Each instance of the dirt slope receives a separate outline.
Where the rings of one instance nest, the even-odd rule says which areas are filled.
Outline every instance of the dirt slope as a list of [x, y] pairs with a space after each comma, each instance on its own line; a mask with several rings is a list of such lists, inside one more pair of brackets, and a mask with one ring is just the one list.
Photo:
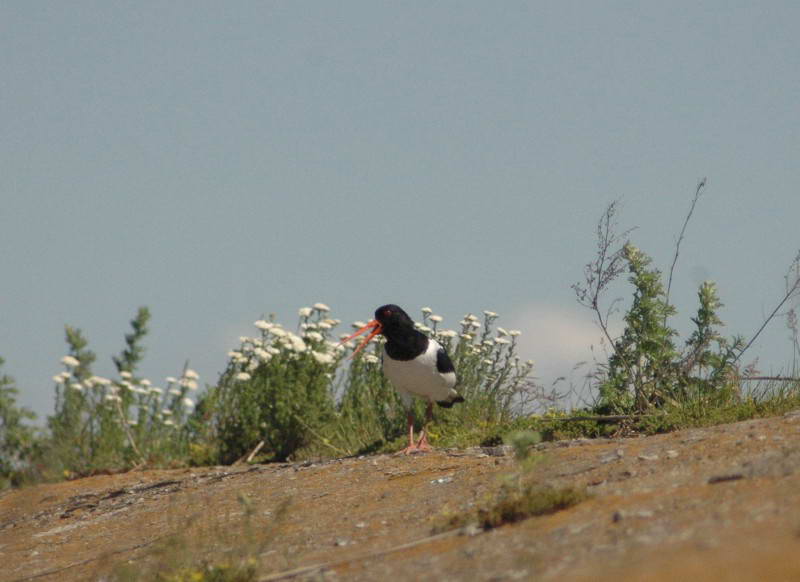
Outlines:
[[[515, 464], [503, 449], [446, 451], [408, 457], [383, 455], [310, 464], [140, 472], [91, 478], [3, 493], [0, 502], [0, 580], [75, 581], [102, 579], [120, 563], [143, 565], [166, 556], [220, 557], [227, 551], [247, 545], [257, 555], [262, 579], [443, 580], [577, 580], [581, 581], [800, 580], [800, 411], [785, 416], [644, 438], [550, 443], [543, 447], [544, 460], [535, 468], [544, 483], [587, 487], [593, 497], [571, 509], [485, 532], [431, 534], [433, 523], [446, 507], [455, 512], [481, 500]], [[177, 532], [181, 540], [176, 547], [164, 545]], [[249, 506], [253, 517], [244, 519]]]

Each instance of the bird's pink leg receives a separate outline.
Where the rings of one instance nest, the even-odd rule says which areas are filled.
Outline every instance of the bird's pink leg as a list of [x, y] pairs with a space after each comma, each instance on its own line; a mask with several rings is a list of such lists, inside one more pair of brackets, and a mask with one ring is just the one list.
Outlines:
[[417, 450], [422, 451], [428, 451], [432, 449], [427, 439], [427, 425], [432, 421], [432, 415], [433, 403], [429, 402], [427, 407], [426, 414], [426, 420], [422, 430], [420, 438], [417, 444]]
[[409, 444], [406, 448], [401, 451], [401, 453], [407, 455], [416, 452], [420, 450], [418, 446], [414, 443], [413, 426], [414, 421], [413, 414], [409, 411], [407, 414], [407, 424], [408, 428]]

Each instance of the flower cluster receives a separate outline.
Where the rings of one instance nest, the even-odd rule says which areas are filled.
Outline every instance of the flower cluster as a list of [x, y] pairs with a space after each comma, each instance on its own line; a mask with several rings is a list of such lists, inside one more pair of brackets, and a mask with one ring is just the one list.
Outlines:
[[[167, 387], [166, 391], [160, 387], [154, 386], [150, 380], [145, 378], [136, 378], [130, 371], [119, 371], [119, 379], [115, 380], [95, 375], [90, 375], [82, 379], [78, 371], [81, 362], [74, 356], [68, 355], [61, 358], [61, 363], [68, 369], [52, 377], [57, 389], [68, 388], [70, 392], [82, 395], [82, 400], [78, 403], [86, 408], [89, 415], [94, 402], [101, 403], [119, 409], [120, 414], [117, 419], [131, 426], [137, 426], [143, 416], [149, 416], [151, 420], [162, 422], [167, 426], [175, 426], [174, 418], [177, 408], [189, 413], [195, 406], [195, 401], [187, 396], [188, 392], [197, 390], [199, 376], [196, 371], [187, 368], [179, 378], [166, 377]], [[137, 411], [139, 420], [135, 418]]]
[[276, 357], [295, 360], [310, 356], [314, 362], [324, 366], [333, 366], [341, 356], [345, 348], [338, 343], [331, 340], [331, 332], [341, 321], [326, 316], [331, 309], [323, 303], [316, 303], [310, 307], [302, 307], [297, 311], [300, 319], [297, 332], [289, 330], [279, 323], [262, 318], [254, 322], [254, 326], [260, 331], [260, 337], [243, 336], [239, 338], [240, 344], [238, 348], [228, 352], [229, 362], [228, 368], [233, 371], [233, 376], [236, 380], [244, 382], [251, 379], [254, 371], [263, 365], [268, 364]]

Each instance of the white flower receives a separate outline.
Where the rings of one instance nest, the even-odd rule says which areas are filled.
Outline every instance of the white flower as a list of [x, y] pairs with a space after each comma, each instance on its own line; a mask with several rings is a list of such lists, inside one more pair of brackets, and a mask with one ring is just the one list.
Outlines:
[[270, 333], [274, 336], [279, 338], [284, 337], [288, 334], [287, 333], [284, 329], [277, 327], [270, 329]]
[[131, 372], [127, 371], [121, 371], [119, 375], [120, 375], [120, 377], [126, 380], [128, 380], [132, 379], [133, 376]]
[[509, 335], [507, 331], [503, 328], [502, 327], [498, 327], [497, 330], [497, 334], [500, 336], [504, 336]]
[[127, 424], [131, 426], [135, 426], [138, 424], [136, 420], [132, 419], [128, 419], [130, 420], [127, 420]]
[[358, 320], [351, 324], [352, 327], [356, 329], [359, 329], [365, 326], [366, 324], [365, 322]]
[[423, 307], [420, 311], [424, 314], [428, 314], [432, 313], [432, 309], [429, 307]]
[[106, 402], [110, 402], [121, 401], [121, 397], [115, 394], [109, 394], [105, 395], [104, 399]]
[[290, 343], [288, 347], [292, 349], [297, 352], [304, 352], [306, 349], [306, 345], [302, 338], [293, 334], [289, 334], [288, 338]]
[[173, 420], [168, 418], [163, 421], [163, 424], [167, 426], [174, 426], [174, 424]]
[[437, 334], [441, 337], [448, 338], [452, 338], [457, 336], [458, 335], [456, 331], [452, 330], [444, 329], [446, 330], [440, 330]]
[[429, 319], [434, 322], [437, 323], [439, 323], [443, 321], [443, 317], [438, 315], [431, 315]]
[[301, 317], [308, 317], [312, 314], [313, 310], [311, 307], [303, 307], [298, 310], [298, 315]]
[[340, 323], [341, 323], [341, 320], [333, 318], [325, 318], [327, 319], [323, 319], [321, 323], [323, 323], [327, 324], [332, 327], [334, 327]]
[[313, 306], [314, 309], [321, 312], [328, 312], [331, 310], [330, 309], [326, 304], [322, 303], [315, 303]]
[[519, 330], [510, 330], [509, 333], [510, 336], [515, 337], [521, 335], [521, 331]]
[[489, 318], [497, 318], [498, 316], [498, 314], [492, 311], [483, 311], [484, 315]]
[[183, 405], [184, 406], [188, 408], [192, 408], [196, 405], [195, 404], [193, 400], [187, 397], [186, 397], [181, 400], [181, 401]]
[[423, 324], [417, 322], [417, 323], [414, 324], [415, 328], [424, 333], [427, 333], [433, 331], [428, 327]]
[[512, 343], [508, 339], [501, 337], [499, 337], [494, 339], [495, 344], [501, 344], [503, 345]]
[[170, 416], [172, 415], [172, 411], [169, 409], [164, 408], [166, 409], [162, 409], [161, 414], [165, 416]]
[[271, 323], [262, 319], [261, 319], [254, 322], [254, 326], [259, 329], [262, 330], [268, 330], [273, 327], [274, 324]]
[[320, 321], [322, 322], [319, 322], [317, 327], [324, 330], [328, 330], [332, 328], [331, 324], [325, 321]]
[[189, 389], [193, 391], [198, 389], [198, 383], [194, 380], [183, 380], [182, 385]]
[[133, 387], [133, 385], [129, 382], [124, 380], [120, 382], [119, 381], [119, 385], [127, 389], [131, 390]]
[[465, 333], [463, 333], [462, 335], [461, 333], [461, 338], [468, 341], [473, 339], [473, 336], [469, 334]]
[[92, 379], [93, 382], [102, 386], [107, 386], [111, 384], [111, 380], [103, 377], [93, 376]]
[[233, 359], [237, 359], [241, 357], [242, 356], [241, 352], [233, 350], [228, 352], [227, 356]]
[[72, 356], [68, 355], [61, 358], [60, 362], [66, 366], [72, 368], [76, 367], [80, 365], [80, 361], [76, 358]]
[[482, 359], [483, 363], [490, 366], [494, 363], [493, 360], [489, 359]]
[[329, 364], [333, 362], [333, 357], [329, 354], [313, 351], [312, 354], [314, 358], [318, 363], [323, 364]]
[[262, 348], [259, 348], [255, 350], [255, 354], [261, 361], [265, 362], [269, 361], [272, 357], [272, 355], [266, 350]]
[[52, 378], [53, 382], [57, 384], [60, 384], [70, 377], [70, 373], [66, 373], [66, 378], [62, 375], [65, 373], [59, 373], [61, 374], [54, 375]]
[[305, 337], [307, 338], [314, 341], [321, 341], [324, 339], [322, 335], [319, 332], [313, 331], [305, 333]]
[[[155, 394], [159, 395], [163, 393], [163, 391], [161, 388], [157, 387], [153, 386], [155, 387], [150, 387], [148, 392], [151, 394]], [[179, 393], [180, 393], [180, 391], [176, 389], [172, 389], [175, 390]], [[172, 390], [169, 391], [172, 392]]]
[[264, 349], [272, 355], [276, 355], [280, 353], [279, 349], [273, 346], [268, 346]]
[[534, 361], [530, 359], [525, 361], [526, 365], [530, 366], [534, 366]]
[[376, 356], [372, 354], [366, 354], [364, 357], [364, 361], [370, 364], [374, 364], [379, 362], [379, 358]]
[[480, 328], [481, 324], [477, 321], [470, 321], [468, 325], [474, 329], [476, 329]]
[[251, 379], [251, 375], [249, 373], [245, 372], [240, 372], [236, 374], [235, 379], [239, 381], [246, 381]]
[[70, 388], [75, 390], [77, 391], [81, 391], [83, 390], [83, 386], [79, 383], [71, 383], [69, 386]]
[[195, 380], [199, 378], [199, 374], [195, 371], [192, 369], [187, 369], [183, 375], [184, 378]]
[[169, 384], [176, 383], [177, 381], [177, 379], [175, 377], [169, 376], [164, 380]]
[[172, 388], [167, 392], [171, 395], [176, 396], [180, 396], [181, 394], [181, 390], [176, 388]]
[[469, 314], [465, 316], [465, 319], [472, 321], [478, 321], [479, 319], [478, 317], [472, 314]]
[[139, 384], [144, 387], [150, 387], [152, 383], [151, 382], [151, 381], [147, 379], [144, 379], [140, 381]]

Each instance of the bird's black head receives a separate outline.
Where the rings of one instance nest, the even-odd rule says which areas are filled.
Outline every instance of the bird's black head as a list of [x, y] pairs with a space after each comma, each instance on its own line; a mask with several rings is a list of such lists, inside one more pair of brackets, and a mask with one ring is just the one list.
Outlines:
[[393, 304], [388, 304], [380, 307], [376, 310], [374, 319], [340, 342], [344, 343], [364, 333], [369, 332], [368, 336], [362, 341], [353, 353], [354, 357], [375, 335], [382, 334], [387, 339], [386, 350], [397, 353], [399, 349], [403, 354], [414, 354], [405, 359], [411, 359], [424, 352], [428, 344], [427, 337], [416, 329], [413, 321], [403, 309]]
[[403, 309], [396, 305], [392, 304], [388, 304], [380, 307], [375, 311], [375, 318], [382, 326], [384, 335], [386, 335], [386, 331], [399, 330], [410, 328], [414, 329], [414, 322]]

